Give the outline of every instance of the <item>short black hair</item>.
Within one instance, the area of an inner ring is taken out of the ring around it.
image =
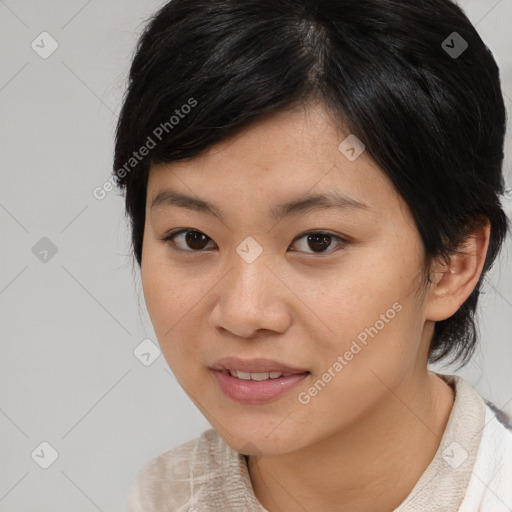
[[[473,354],[478,337],[475,314],[482,281],[498,254],[508,230],[507,218],[501,207],[499,196],[505,192],[502,170],[506,115],[498,68],[492,54],[458,4],[446,0],[171,0],[148,20],[135,49],[116,132],[113,174],[118,186],[125,190],[126,214],[130,216],[133,251],[137,262],[141,266],[148,175],[151,165],[191,159],[264,116],[289,109],[314,99],[322,101],[339,125],[357,136],[365,145],[367,153],[381,167],[410,208],[423,243],[425,268],[435,258],[445,259],[462,245],[471,229],[488,220],[491,226],[490,243],[480,281],[468,298],[452,317],[436,323],[429,351],[429,362],[436,362],[450,355],[463,366]],[[432,282],[425,271],[425,284]]]

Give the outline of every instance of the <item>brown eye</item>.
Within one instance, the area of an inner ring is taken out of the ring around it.
[[[171,242],[174,245],[178,247],[176,250],[181,250],[191,252],[198,251],[202,251],[207,245],[208,240],[212,240],[208,236],[201,232],[196,230],[186,229],[181,229],[181,230],[173,232],[164,238],[163,240]],[[175,241],[175,239],[181,239],[181,247]]]
[[[315,232],[313,231],[300,236],[297,240],[305,239],[305,243],[303,243],[301,251],[306,252],[312,252],[305,249],[309,248],[313,250],[311,251],[314,253],[335,252],[326,250],[331,246],[333,240],[338,240],[338,246],[342,246],[347,245],[348,241],[336,235],[334,235],[324,232],[319,231]]]

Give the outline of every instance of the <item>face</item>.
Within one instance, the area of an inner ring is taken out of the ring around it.
[[[349,141],[339,149],[340,144],[349,134],[338,131],[322,106],[318,104],[270,116],[191,161],[154,166],[149,174],[141,272],[146,305],[165,359],[183,388],[223,439],[237,451],[249,443],[265,454],[281,454],[304,448],[355,426],[377,408],[389,391],[426,370],[425,304],[417,292],[421,285],[423,248],[409,210],[385,175],[364,151],[356,160]],[[304,199],[325,195],[323,204]],[[231,377],[227,369],[246,371]],[[287,209],[279,206],[296,202],[301,204]],[[176,194],[192,198],[196,203],[177,198]]]

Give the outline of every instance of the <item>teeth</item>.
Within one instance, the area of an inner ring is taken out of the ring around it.
[[[280,372],[256,372],[252,373],[233,370],[229,370],[230,375],[237,378],[245,380],[250,380],[261,381],[270,379],[274,379],[278,378],[282,376],[287,376],[292,374],[284,374]]]
[[[261,381],[269,379],[269,372],[262,372],[260,373],[252,373],[248,374],[252,380]]]

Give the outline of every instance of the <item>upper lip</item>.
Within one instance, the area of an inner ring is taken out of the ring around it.
[[[244,360],[236,357],[226,357],[217,360],[211,365],[211,369],[218,370],[233,370],[251,373],[276,372],[299,374],[300,373],[308,373],[308,370],[291,367],[277,361],[262,358],[248,359]]]

